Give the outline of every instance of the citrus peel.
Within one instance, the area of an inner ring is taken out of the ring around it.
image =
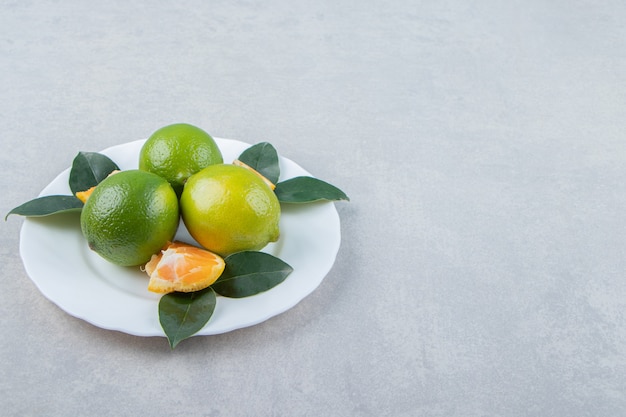
[[[273,191],[276,187],[277,186],[259,172],[253,168],[241,161],[237,159],[233,161],[233,165],[239,166],[247,169],[259,176]]]
[[[217,164],[208,167],[191,176],[185,185],[179,201],[183,223],[192,237],[203,248],[224,257],[236,252],[248,250],[260,250],[271,242],[276,242],[280,235],[280,219],[281,207],[274,191],[257,175],[250,170],[233,164]]]
[[[225,262],[220,256],[209,251],[181,242],[176,241],[167,244],[159,253],[155,254],[145,266],[144,270],[150,278],[148,285],[148,290],[156,293],[187,292],[199,291],[208,287],[214,283],[222,273],[225,267]]]

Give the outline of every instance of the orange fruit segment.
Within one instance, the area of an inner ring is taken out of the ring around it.
[[[77,198],[83,202],[83,204],[86,203],[87,199],[90,197],[94,190],[95,190],[96,186],[92,186],[92,187],[84,191],[80,191],[75,194]],[[113,170],[107,177],[107,178],[117,173],[122,172],[118,170]]]
[[[95,185],[87,190],[78,192],[76,192],[76,197],[84,203],[86,203],[86,202],[89,197],[93,192],[95,189]]]
[[[148,290],[156,293],[187,292],[199,291],[212,285],[222,273],[225,267],[225,262],[220,256],[209,251],[181,242],[171,242],[157,254],[153,255],[149,262],[145,266],[145,271],[150,278],[148,286]]]

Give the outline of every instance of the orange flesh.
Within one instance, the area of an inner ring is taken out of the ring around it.
[[[86,203],[86,202],[89,197],[93,192],[95,188],[95,186],[92,187],[85,191],[81,191],[76,193],[76,197],[84,203]]]
[[[78,192],[75,194],[77,198],[83,202],[83,204],[86,203],[87,199],[90,197],[94,190],[95,190],[96,186],[93,186],[87,190]],[[117,170],[114,170],[110,173],[109,173],[107,177],[115,174],[121,171]]]
[[[145,271],[150,277],[148,290],[159,293],[166,293],[175,291],[184,292],[198,291],[212,285],[219,277],[223,271],[225,264],[221,257],[213,253],[197,247],[180,242],[175,242],[167,245],[160,253],[153,255],[151,259],[145,266]]]

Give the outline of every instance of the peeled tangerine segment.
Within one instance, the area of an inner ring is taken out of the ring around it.
[[[97,186],[93,186],[88,189],[83,191],[76,192],[75,196],[85,204],[86,202],[93,192]],[[115,174],[120,172],[120,170],[114,170],[110,173],[109,173],[107,177],[108,177]]]
[[[87,200],[91,195],[95,189],[95,185],[87,190],[78,192],[76,193],[76,197],[84,203],[82,204],[86,203]]]
[[[168,244],[160,253],[153,255],[149,262],[145,265],[145,270],[150,278],[147,290],[158,293],[183,292],[189,292],[198,291],[208,287],[214,283],[222,273],[225,267],[225,262],[220,256],[209,251],[181,242],[174,242]]]

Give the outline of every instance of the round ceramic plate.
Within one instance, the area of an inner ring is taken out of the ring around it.
[[[165,336],[157,316],[160,295],[147,291],[148,276],[137,267],[120,267],[107,262],[89,249],[80,231],[79,215],[75,212],[37,218],[26,218],[21,229],[20,242],[20,253],[27,273],[43,295],[68,313],[102,328],[120,331],[139,336]],[[280,224],[281,236],[279,241],[270,244],[262,250],[284,260],[295,269],[284,282],[266,292],[248,298],[234,299],[219,296],[213,316],[198,335],[218,334],[260,323],[291,308],[317,288],[333,265],[340,243],[340,231],[339,216],[332,201],[307,204],[283,204]],[[137,168],[139,152],[145,140],[139,140],[106,149],[100,152],[108,156],[123,170]],[[252,145],[239,141],[215,138],[226,163],[231,162]],[[70,168],[59,174],[39,195],[71,194],[68,183]],[[297,176],[310,174],[291,160],[280,157],[281,181]],[[189,243],[195,243],[181,222],[176,238]]]

